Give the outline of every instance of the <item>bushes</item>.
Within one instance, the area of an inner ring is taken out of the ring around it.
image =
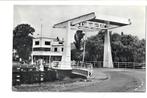
[[[37,83],[43,82],[47,82],[56,80],[56,72],[54,70],[50,70],[41,72],[42,71],[37,71],[33,68],[27,68],[13,67],[12,80],[12,85],[28,84]]]

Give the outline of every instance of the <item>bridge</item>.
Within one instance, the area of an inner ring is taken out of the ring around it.
[[[81,62],[78,62],[74,63],[76,62],[71,62],[71,65],[72,69],[71,73],[77,75],[87,78],[90,78],[92,76],[93,72],[93,65],[91,63],[87,63],[83,62],[85,63]],[[61,67],[61,63],[63,63],[59,61],[55,61],[51,64],[54,65],[50,67],[52,68],[55,69],[60,69]],[[64,63],[66,63],[65,61]]]
[[[121,27],[126,26],[131,24],[131,20],[126,18],[110,16],[101,15],[94,13],[96,12],[90,12],[92,13],[85,14],[80,16],[65,20],[65,21],[60,22],[53,25],[53,28],[60,29],[65,29],[66,31],[65,37],[64,40],[64,48],[62,57],[61,62],[61,68],[59,69],[66,70],[70,70],[72,69],[70,64],[71,60],[71,32],[74,31],[83,30],[81,31],[85,32],[85,37],[87,33],[94,32],[98,32],[102,30],[104,30],[106,31],[104,35],[104,50],[103,67],[112,68],[114,67],[112,59],[111,47],[110,40],[110,34],[108,33],[112,32],[110,30]],[[67,62],[69,63],[66,63]]]
[[[70,19],[57,23],[53,25],[53,28],[60,29],[65,29],[66,31],[65,37],[64,40],[64,47],[63,54],[61,59],[61,63],[59,63],[59,65],[58,69],[64,71],[65,73],[68,71],[72,71],[72,73],[84,76],[87,78],[91,76],[92,74],[92,68],[84,67],[88,65],[84,63],[82,64],[80,64],[80,68],[79,68],[78,64],[74,64],[78,67],[72,67],[71,62],[71,33],[74,29],[74,31],[83,30],[81,31],[85,32],[85,37],[88,32],[95,32],[95,31],[99,32],[100,30],[104,30],[106,31],[104,35],[104,50],[103,67],[112,68],[114,67],[112,59],[111,47],[110,40],[110,30],[120,27],[130,25],[131,23],[130,19],[123,18],[111,16],[98,15],[94,12],[93,12],[83,15]],[[84,62],[84,57],[83,55],[83,61],[81,62]],[[83,53],[84,55],[84,50]],[[90,65],[92,64],[87,64]],[[96,17],[97,16],[99,17]]]

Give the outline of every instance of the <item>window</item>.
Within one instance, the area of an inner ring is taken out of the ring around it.
[[[39,41],[35,41],[35,45],[39,45]]]
[[[57,48],[54,48],[54,52],[57,52]]]
[[[64,48],[63,50],[63,47],[61,51],[63,52]]]
[[[45,41],[45,45],[50,45],[50,42],[49,41]]]
[[[63,44],[64,43],[60,41],[59,44]]]

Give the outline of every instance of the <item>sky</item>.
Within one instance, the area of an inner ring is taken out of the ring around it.
[[[65,30],[63,29],[58,29],[52,28],[54,24],[82,15],[93,12],[95,12],[97,16],[95,17],[98,17],[98,15],[113,16],[120,17],[124,18],[131,19],[132,24],[124,27],[122,27],[112,30],[113,33],[116,32],[120,34],[122,33],[120,32],[124,32],[124,34],[131,34],[137,36],[138,36],[139,39],[145,38],[145,7],[143,6],[129,6],[125,5],[121,6],[111,5],[112,6],[98,5],[15,5],[14,8],[14,29],[18,24],[25,23],[29,24],[36,29],[35,30],[34,36],[41,34],[41,23],[42,25],[42,35],[45,36],[53,38],[56,38],[57,36],[60,38],[64,38],[65,32]],[[87,35],[88,37],[94,35],[98,33],[96,32],[89,32]],[[74,37],[75,31],[72,31],[71,34],[71,41],[75,40],[74,39]]]

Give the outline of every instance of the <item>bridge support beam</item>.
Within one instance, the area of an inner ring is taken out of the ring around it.
[[[111,50],[110,37],[109,29],[107,29],[105,33],[104,44],[104,56],[103,63],[103,67],[112,68],[113,68],[112,54]]]
[[[71,26],[70,28],[71,22],[69,21],[67,22],[66,31],[64,43],[64,48],[62,57],[61,62],[60,66],[59,64],[59,69],[67,70],[71,70],[72,69],[71,66],[71,46],[70,39],[70,35],[71,31],[70,33],[71,28]]]

